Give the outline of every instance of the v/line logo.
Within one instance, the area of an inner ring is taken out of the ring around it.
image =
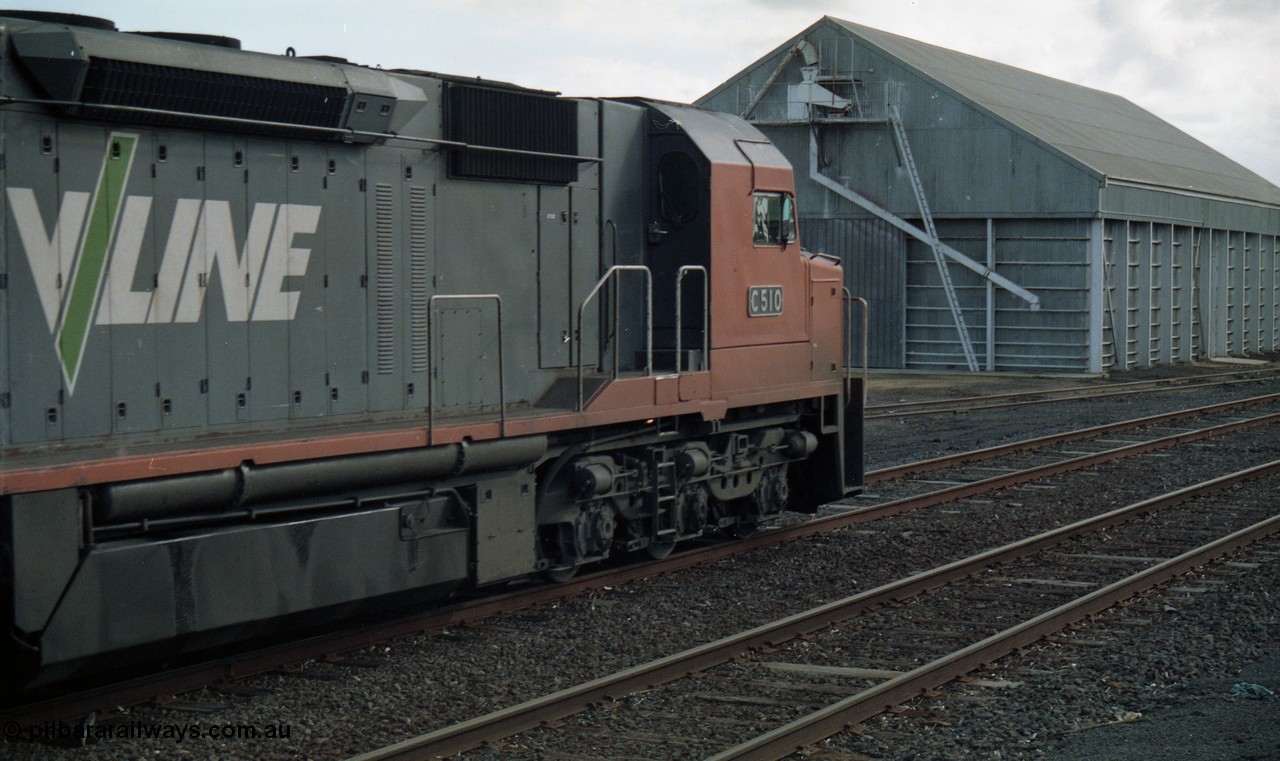
[[[208,279],[217,270],[228,322],[294,320],[300,292],[285,288],[285,277],[305,276],[311,249],[292,247],[295,236],[316,233],[322,207],[290,204],[255,203],[242,247],[237,244],[229,201],[177,198],[153,290],[134,291],[133,284],[154,201],[150,196],[124,196],[138,142],[136,134],[112,133],[94,192],[65,191],[51,235],[32,188],[8,187],[7,195],[46,320],[55,344],[69,392],[73,393],[92,325],[195,323],[201,321]]]

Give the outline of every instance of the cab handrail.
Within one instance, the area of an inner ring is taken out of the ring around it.
[[[652,273],[646,265],[613,265],[604,274],[579,306],[575,335],[575,346],[577,357],[577,411],[584,411],[584,362],[582,349],[584,313],[587,307],[609,281],[620,272],[634,271],[643,273],[645,278],[645,297],[646,355],[645,376],[651,376],[653,368],[653,340],[652,317],[653,310]],[[617,358],[619,347],[615,345],[614,350],[615,359],[614,376],[618,375]]]

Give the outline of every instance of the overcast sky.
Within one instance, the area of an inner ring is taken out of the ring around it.
[[[8,7],[81,13],[112,19],[120,29],[198,32],[240,38],[245,49],[282,53],[292,45],[300,55],[339,55],[358,63],[393,68],[413,68],[503,80],[573,95],[642,95],[677,101],[694,100],[825,15],[832,16],[1125,96],[1273,182],[1280,185],[1280,0],[783,0],[380,0],[375,3],[329,0],[208,0],[198,3],[169,0],[8,0]]]

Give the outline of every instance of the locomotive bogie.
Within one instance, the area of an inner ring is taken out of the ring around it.
[[[655,556],[666,556],[678,543],[720,530],[736,535],[748,534],[761,522],[791,508],[790,464],[801,463],[818,449],[818,437],[800,423],[800,417],[786,406],[759,415],[762,420],[775,419],[778,424],[760,428],[741,428],[717,431],[702,423],[675,421],[664,430],[594,448],[594,453],[570,458],[578,450],[568,449],[548,465],[540,479],[547,489],[539,501],[538,521],[543,541],[541,552],[553,578],[566,579],[578,566],[600,561],[617,554],[645,550]],[[806,474],[797,472],[793,478],[804,479]]]

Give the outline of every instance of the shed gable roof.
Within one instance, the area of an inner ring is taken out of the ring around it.
[[[1280,188],[1148,111],[1119,96],[827,16],[823,21],[830,23],[1014,127],[1038,139],[1086,167],[1108,178],[1274,204],[1280,203]]]

